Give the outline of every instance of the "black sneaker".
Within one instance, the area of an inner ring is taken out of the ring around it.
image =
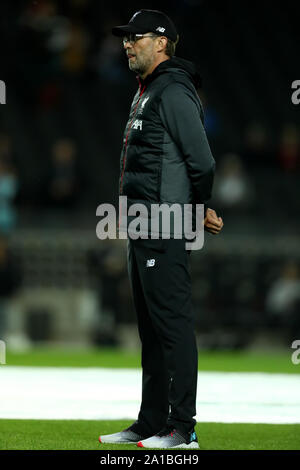
[[[126,429],[120,432],[115,433],[107,435],[99,435],[99,442],[102,443],[126,444],[133,444],[138,442],[149,437],[149,434],[147,435],[139,430],[138,423],[136,422],[130,426]]]
[[[141,441],[137,443],[137,447],[152,448],[157,448],[164,449],[171,448],[194,449],[199,449],[199,447],[196,433],[195,433],[194,429],[187,433],[177,430],[172,426],[167,426],[161,431],[157,434],[151,437]]]

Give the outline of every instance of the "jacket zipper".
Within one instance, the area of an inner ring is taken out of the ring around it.
[[[138,105],[143,94],[145,90],[146,86],[145,84],[143,88],[140,92],[139,98],[135,107],[132,119],[129,125],[129,127],[127,133],[125,142],[125,146],[123,162],[123,167],[121,176],[120,187],[120,196],[122,193],[122,187],[124,174],[125,168],[126,159],[127,151],[127,144],[129,135],[131,128],[136,112]]]
[[[127,145],[129,134],[136,112],[138,105],[147,85],[144,85],[143,89],[141,89],[141,84],[140,87],[140,94],[136,105],[134,111],[133,116],[129,125],[125,141],[125,146],[123,162],[123,167],[121,177],[119,192],[121,196],[123,188],[122,187],[124,174],[125,168],[127,149]],[[121,204],[120,202],[119,222],[118,227],[119,225],[119,229],[121,225]]]

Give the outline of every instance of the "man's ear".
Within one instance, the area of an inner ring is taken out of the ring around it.
[[[163,51],[166,47],[168,39],[165,37],[163,36],[158,38],[159,41],[158,42],[159,47],[158,52],[159,52]]]

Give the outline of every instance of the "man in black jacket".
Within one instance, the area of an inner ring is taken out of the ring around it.
[[[133,100],[127,125],[125,129],[121,156],[119,189],[121,196],[126,196],[128,209],[139,203],[149,215],[154,204],[163,204],[171,208],[174,204],[183,209],[185,205],[203,204],[205,213],[203,222],[205,230],[213,234],[219,233],[223,226],[223,220],[206,205],[211,196],[215,166],[203,125],[203,109],[196,90],[199,85],[200,78],[195,65],[188,61],[174,56],[178,36],[173,22],[162,12],[151,10],[140,10],[133,15],[128,25],[114,27],[112,33],[122,38],[130,69],[137,74],[139,88]],[[164,237],[164,221],[160,220],[154,231],[151,224],[151,238],[148,237],[150,217],[140,234],[140,238],[130,237],[130,222],[125,210],[120,210],[119,227],[128,231],[128,267],[142,347],[142,366],[143,370],[142,401],[137,421],[125,430],[115,434],[100,436],[99,441],[105,443],[137,443],[138,447],[153,448],[199,448],[195,429],[197,377],[198,371],[197,350],[194,332],[194,318],[191,302],[191,287],[189,259],[190,251],[185,249],[186,237],[177,237],[178,228],[174,220],[169,229],[169,239]]]

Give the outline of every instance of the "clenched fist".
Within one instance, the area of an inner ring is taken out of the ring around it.
[[[215,234],[219,234],[222,229],[224,224],[222,218],[217,216],[216,212],[213,209],[207,208],[206,214],[204,220],[204,229],[210,233]]]

